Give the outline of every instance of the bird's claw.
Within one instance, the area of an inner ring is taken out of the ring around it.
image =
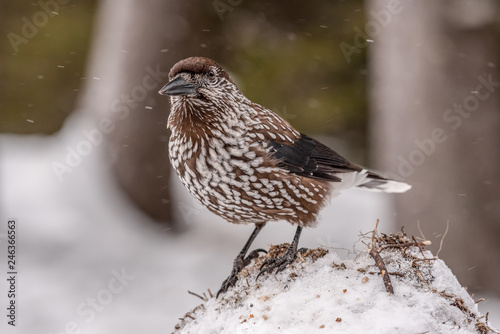
[[[297,257],[299,253],[303,254],[308,250],[305,248],[298,249],[295,247],[290,246],[287,250],[284,255],[274,258],[270,258],[263,262],[259,270],[260,271],[256,278],[257,280],[262,274],[266,273],[271,273],[275,270],[276,273],[283,271],[288,265],[293,263]]]
[[[241,254],[237,256],[233,262],[233,268],[231,273],[227,279],[223,281],[221,287],[217,293],[216,298],[218,298],[221,293],[225,293],[229,288],[235,285],[238,279],[238,275],[241,270],[248,265],[251,261],[259,256],[259,252],[267,253],[267,251],[263,249],[254,249],[249,255],[245,257]]]
[[[256,249],[250,252],[250,254],[245,258],[243,263],[243,267],[245,267],[254,259],[258,257],[260,252],[267,254],[267,251],[263,249],[259,248],[260,249]]]

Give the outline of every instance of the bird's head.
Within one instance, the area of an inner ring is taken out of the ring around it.
[[[190,57],[180,61],[173,66],[169,73],[169,81],[158,93],[164,95],[171,96],[174,103],[177,99],[189,100],[201,100],[198,102],[213,102],[227,94],[233,93],[238,90],[233,81],[220,65],[210,59],[202,57]]]

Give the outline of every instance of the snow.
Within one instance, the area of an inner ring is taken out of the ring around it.
[[[478,333],[474,325],[481,320],[477,306],[442,260],[421,261],[416,264],[423,279],[419,278],[413,261],[403,257],[401,251],[384,252],[389,272],[402,273],[402,277],[391,275],[395,294],[388,294],[372,258],[365,252],[351,260],[343,260],[334,251],[314,262],[310,259],[296,262],[293,267],[275,275],[267,275],[256,278],[261,261],[249,269],[234,288],[218,299],[210,298],[206,304],[185,316],[176,333],[332,333]],[[423,259],[414,246],[413,256]],[[432,258],[431,252],[426,252],[426,258]],[[467,311],[459,309],[458,305],[463,306]]]
[[[5,268],[6,221],[14,217],[18,223],[18,322],[16,328],[7,325],[4,316],[0,324],[0,333],[104,333],[171,332],[180,317],[199,303],[198,299],[188,294],[187,290],[197,291],[216,290],[230,272],[232,261],[252,231],[252,226],[237,226],[228,224],[200,207],[181,186],[174,176],[172,180],[173,190],[177,197],[174,207],[185,228],[184,233],[172,233],[137,210],[115,184],[108,165],[102,159],[102,145],[94,145],[92,150],[60,183],[51,166],[54,161],[64,162],[67,146],[74,147],[85,138],[81,131],[96,127],[77,113],[67,121],[63,130],[54,136],[26,136],[0,135],[0,267]],[[324,210],[317,228],[304,230],[300,246],[333,248],[344,258],[359,237],[359,231],[368,231],[372,229],[376,219],[380,217],[379,231],[393,231],[392,196],[352,190],[338,197]],[[254,244],[255,248],[291,241],[295,228],[285,223],[274,223],[265,227]],[[6,305],[6,279],[0,279],[0,305]],[[125,285],[116,284],[116,273],[124,270],[128,278]],[[491,299],[484,302],[492,310],[500,304],[498,300]]]

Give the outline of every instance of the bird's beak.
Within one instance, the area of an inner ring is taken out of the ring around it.
[[[172,80],[159,90],[159,94],[164,95],[174,96],[179,95],[183,95],[196,94],[196,87],[192,84],[185,81],[182,76],[178,76]]]

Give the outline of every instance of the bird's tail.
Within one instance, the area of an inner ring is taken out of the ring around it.
[[[359,188],[365,190],[376,191],[390,193],[402,193],[408,191],[412,186],[404,182],[394,180],[383,177],[371,171],[364,170],[359,174],[366,173],[366,178],[356,186]]]
[[[405,192],[411,188],[411,186],[403,182],[397,181],[383,177],[373,172],[363,169],[358,170],[360,171],[340,173],[334,174],[339,180],[330,184],[332,189],[331,194],[332,198],[338,196],[341,191],[352,188],[356,188],[369,191],[393,193],[400,193]]]

